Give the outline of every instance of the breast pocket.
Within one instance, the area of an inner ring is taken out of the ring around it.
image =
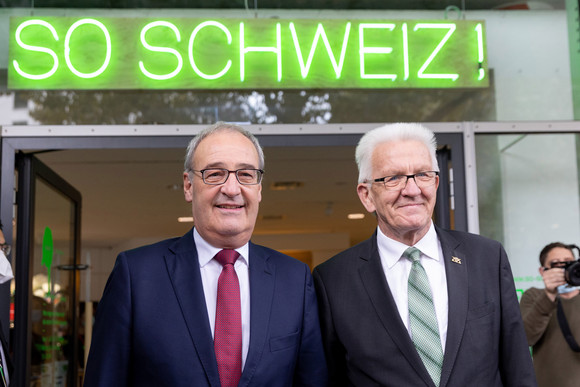
[[[278,351],[297,346],[300,336],[300,332],[296,332],[289,335],[275,337],[270,339],[269,344],[270,342],[270,351],[273,352]]]
[[[469,321],[478,319],[493,314],[495,305],[492,301],[472,309],[468,310],[467,319]]]
[[[481,354],[490,354],[494,353],[494,348],[497,347],[498,337],[494,337],[495,305],[492,301],[485,304],[469,310],[467,315],[466,330],[473,349],[477,350]]]

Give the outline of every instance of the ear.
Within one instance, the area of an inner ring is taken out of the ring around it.
[[[183,172],[183,184],[184,194],[185,200],[189,203],[191,203],[193,199],[193,185],[190,179],[189,180],[189,175],[187,172]]]
[[[369,213],[372,213],[376,211],[376,210],[370,190],[369,185],[366,183],[361,183],[357,185],[357,193],[361,202],[365,208]]]
[[[540,267],[538,270],[540,275],[543,276],[544,272],[546,271],[544,267]]]

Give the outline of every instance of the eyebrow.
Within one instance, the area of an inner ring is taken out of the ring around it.
[[[419,168],[415,170],[415,172],[408,174],[410,173],[398,172],[391,172],[387,173],[384,175],[382,176],[400,176],[405,175],[403,176],[411,175],[423,172],[432,171],[434,171],[434,169],[429,169],[432,167],[426,167],[424,168]]]
[[[216,163],[211,163],[206,165],[203,169],[220,168],[227,169],[224,162],[214,162]],[[236,165],[236,169],[259,169],[255,165],[247,163],[241,163]]]

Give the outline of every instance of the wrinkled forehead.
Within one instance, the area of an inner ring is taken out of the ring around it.
[[[235,166],[240,168],[247,167],[251,167],[256,168],[259,161],[259,155],[252,141],[237,131],[228,131],[224,130],[213,133],[201,140],[197,147],[193,157],[193,163],[196,168]]]
[[[373,169],[391,169],[395,170],[412,168],[413,169],[429,170],[433,168],[431,156],[426,145],[419,141],[410,139],[408,140],[395,140],[379,143],[373,150],[371,159]]]

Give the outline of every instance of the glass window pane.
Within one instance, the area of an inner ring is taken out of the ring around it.
[[[539,253],[544,246],[555,241],[578,244],[580,232],[580,208],[579,201],[578,154],[579,134],[503,134],[499,135],[476,135],[476,152],[480,229],[480,234],[502,241],[509,256],[518,291],[533,287],[544,288],[543,282],[538,272],[539,265]]]
[[[34,247],[32,261],[32,294],[31,307],[32,331],[31,364],[31,384],[42,386],[67,386],[67,373],[70,362],[74,307],[73,300],[73,270],[66,270],[74,264],[74,203],[68,198],[37,177],[35,197]]]

